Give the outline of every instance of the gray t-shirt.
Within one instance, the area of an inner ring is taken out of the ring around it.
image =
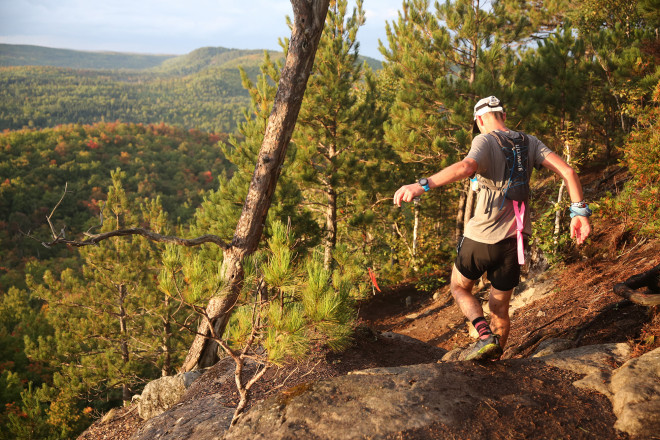
[[[474,216],[468,223],[465,230],[465,237],[483,243],[492,244],[516,235],[516,225],[513,202],[505,198],[502,191],[493,188],[501,188],[506,184],[505,173],[506,169],[505,156],[493,135],[485,135],[481,134],[473,139],[467,158],[473,158],[478,163],[477,176],[479,186]],[[535,137],[525,134],[529,137],[528,164],[527,170],[530,175],[533,167],[540,168],[542,163],[552,151]],[[531,225],[528,202],[525,207],[523,234],[531,235]],[[498,131],[512,139],[520,136],[519,132],[511,131]]]

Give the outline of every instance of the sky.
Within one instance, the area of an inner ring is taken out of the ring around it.
[[[294,16],[289,0],[0,0],[0,43],[33,45],[90,51],[107,51],[149,54],[186,54],[200,47],[213,46],[240,49],[258,49],[281,50],[277,39],[291,35],[286,23],[286,16]],[[360,54],[383,60],[378,50],[378,40],[386,42],[385,23],[396,19],[402,0],[363,0],[367,23],[359,30]],[[349,0],[349,8],[355,1]]]

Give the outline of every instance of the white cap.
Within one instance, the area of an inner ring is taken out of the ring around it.
[[[500,100],[494,96],[489,96],[478,101],[474,107],[474,111],[473,116],[475,121],[479,115],[480,116],[489,112],[504,112],[504,109],[502,105]]]

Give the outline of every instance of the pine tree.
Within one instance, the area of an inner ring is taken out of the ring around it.
[[[34,403],[34,393],[32,389],[40,387],[51,371],[44,364],[29,360],[25,353],[24,338],[35,339],[40,336],[52,332],[41,311],[43,303],[32,296],[30,292],[11,287],[8,292],[0,295],[0,362],[0,418],[0,439],[20,438],[21,422],[38,425],[48,418],[38,409],[33,410],[24,408],[26,403]],[[12,417],[23,413],[26,417]]]
[[[30,357],[41,360],[55,369],[52,385],[41,390],[41,397],[51,401],[49,416],[53,425],[74,426],[80,417],[80,410],[75,407],[87,401],[100,408],[111,402],[123,401],[128,402],[146,380],[171,372],[186,344],[170,329],[174,319],[174,308],[159,292],[157,281],[159,262],[158,249],[142,236],[133,236],[130,240],[120,239],[103,241],[96,247],[86,247],[80,251],[85,263],[81,274],[69,269],[62,272],[59,278],[47,271],[43,284],[30,283],[36,295],[44,299],[48,306],[46,317],[54,330],[53,334],[28,341],[26,351]],[[162,208],[157,200],[142,206],[142,213],[124,191],[121,182],[124,174],[118,170],[112,174],[113,185],[108,192],[107,201],[101,211],[104,219],[101,232],[148,223],[153,230],[164,231],[166,223]]]
[[[340,224],[345,225],[361,211],[364,204],[359,201],[361,190],[377,169],[378,156],[369,156],[376,151],[374,145],[379,119],[375,109],[374,82],[371,74],[365,76],[362,65],[358,64],[358,49],[357,32],[364,22],[363,1],[358,1],[351,14],[347,16],[347,1],[340,0],[331,2],[316,58],[299,117],[297,128],[293,138],[297,148],[297,160],[306,205],[317,214],[324,232],[324,268],[331,269],[333,253],[338,241]]]
[[[590,0],[576,4],[569,15],[580,36],[585,42],[587,50],[586,54],[593,62],[592,73],[595,77],[591,85],[592,91],[590,108],[585,110],[585,115],[595,128],[591,135],[597,136],[606,147],[608,157],[621,145],[635,123],[633,107],[651,101],[653,88],[660,77],[660,71],[657,67],[658,38],[657,33],[657,14],[648,11],[646,2],[641,3],[622,0]]]
[[[212,336],[216,343],[234,360],[236,367],[235,378],[240,400],[236,409],[234,420],[242,413],[250,397],[250,389],[269,368],[305,358],[309,354],[312,347],[325,345],[334,350],[345,348],[350,341],[355,318],[355,310],[351,295],[355,288],[354,284],[342,277],[333,277],[333,273],[324,269],[316,251],[311,254],[298,252],[296,245],[301,243],[292,235],[292,230],[279,221],[271,223],[271,233],[266,246],[245,260],[245,276],[241,291],[224,334],[216,334]],[[166,257],[164,270],[160,278],[163,290],[192,309],[204,302],[195,286],[206,275],[199,265],[182,265],[186,260]],[[203,308],[196,307],[197,311],[203,315]],[[252,366],[247,364],[248,359],[252,362]]]

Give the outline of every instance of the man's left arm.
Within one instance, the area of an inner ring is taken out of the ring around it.
[[[583,190],[578,176],[574,169],[567,164],[561,157],[554,153],[549,153],[540,165],[551,170],[561,177],[565,182],[572,202],[575,203],[583,202]],[[571,237],[576,239],[578,244],[582,244],[591,232],[591,227],[587,216],[575,215],[571,221]]]

